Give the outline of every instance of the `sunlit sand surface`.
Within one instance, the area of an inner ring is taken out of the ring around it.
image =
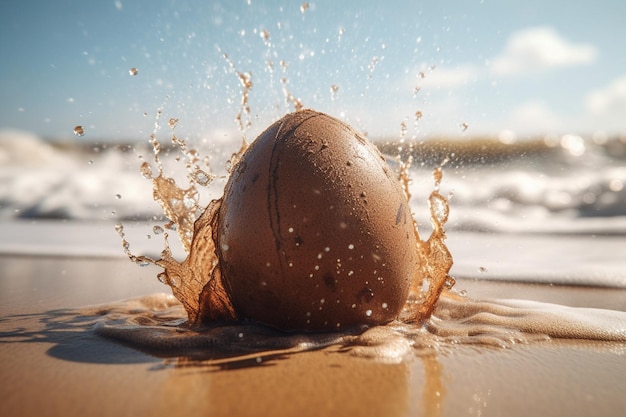
[[[409,338],[401,326],[384,326],[361,334],[312,336],[284,336],[277,340],[257,328],[256,336],[250,327],[223,329],[219,338],[196,339],[197,345],[140,344],[132,328],[164,329],[163,322],[169,320],[172,334],[186,314],[170,295],[158,295],[166,288],[154,278],[154,268],[139,268],[122,258],[92,258],[45,256],[2,256],[0,283],[0,378],[0,414],[5,415],[175,415],[186,413],[253,415],[317,415],[331,413],[369,415],[458,415],[465,414],[498,415],[620,415],[625,403],[621,390],[626,372],[626,344],[621,342],[543,337],[507,342],[468,344],[457,334],[435,336],[422,328]],[[596,288],[482,281],[458,279],[458,291],[466,290],[470,296],[490,299],[524,299],[589,308],[608,308],[613,321],[626,307],[626,290],[617,288]],[[245,339],[249,334],[266,344],[242,343],[238,348],[224,347],[223,340]],[[131,331],[131,338],[107,333],[107,329],[122,333]],[[139,321],[129,326],[129,317]]]

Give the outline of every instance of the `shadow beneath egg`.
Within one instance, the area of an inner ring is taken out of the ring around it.
[[[296,353],[323,348],[341,341],[342,335],[315,335],[285,334],[263,326],[247,324],[211,327],[193,330],[180,325],[181,320],[161,320],[158,325],[151,323],[144,325],[128,323],[128,318],[112,315],[107,311],[92,310],[92,314],[87,315],[79,310],[67,309],[58,309],[41,313],[6,316],[0,319],[0,344],[52,345],[45,351],[48,356],[65,361],[78,363],[124,365],[153,363],[151,370],[156,371],[171,368],[199,368],[209,371],[235,370],[244,368],[272,366]]]
[[[45,353],[54,358],[72,362],[99,364],[134,364],[158,362],[160,360],[119,344],[107,342],[95,334],[92,329],[97,318],[77,315],[73,310],[65,309],[59,309],[41,313],[6,316],[0,319],[0,344],[50,344],[53,345]]]
[[[133,348],[155,357],[162,358],[164,367],[192,367],[218,371],[273,365],[298,353],[323,349],[332,346],[338,349],[354,337],[352,332],[332,333],[285,333],[263,325],[248,323],[209,326],[200,328],[188,328],[183,325],[169,326],[161,320],[158,325],[122,326],[116,323],[99,322],[94,328],[95,334]]]

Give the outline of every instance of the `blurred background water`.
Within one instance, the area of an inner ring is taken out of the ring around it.
[[[140,157],[151,160],[150,135],[154,133],[164,146],[171,144],[170,117],[178,120],[174,133],[207,158],[203,162],[218,178],[202,195],[204,204],[220,195],[229,156],[239,148],[243,136],[250,141],[272,122],[301,104],[345,120],[378,144],[386,156],[412,159],[412,206],[421,227],[428,231],[426,197],[433,187],[430,171],[446,160],[442,190],[451,197],[450,231],[601,236],[626,235],[626,56],[620,52],[626,29],[620,20],[626,13],[626,3],[608,0],[578,4],[562,1],[444,1],[438,2],[390,1],[382,3],[315,1],[157,1],[50,2],[32,1],[0,4],[0,81],[0,218],[4,223],[50,219],[65,221],[164,223],[160,209],[152,199],[151,184],[139,174]],[[184,181],[184,165],[176,148],[168,147],[163,156],[168,172]]]

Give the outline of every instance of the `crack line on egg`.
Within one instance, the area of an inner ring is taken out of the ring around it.
[[[267,189],[267,202],[270,224],[270,228],[273,235],[278,254],[284,255],[280,258],[280,266],[282,270],[288,260],[285,252],[282,247],[280,212],[278,206],[279,197],[278,190],[278,178],[279,180],[278,170],[280,166],[280,156],[285,147],[282,145],[286,142],[286,138],[292,137],[296,129],[305,121],[313,117],[317,117],[317,115],[309,115],[293,125],[291,123],[286,127],[290,130],[284,134],[282,133],[286,123],[282,123],[277,130],[270,157],[269,172],[269,179]]]

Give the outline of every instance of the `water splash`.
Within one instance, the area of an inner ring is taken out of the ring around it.
[[[427,239],[422,239],[415,224],[418,244],[416,248],[422,261],[415,272],[409,297],[398,321],[369,329],[360,328],[327,335],[286,335],[261,326],[236,323],[237,316],[223,285],[216,248],[217,213],[221,204],[221,199],[213,200],[205,209],[199,206],[199,188],[212,185],[214,174],[199,166],[200,156],[173,133],[179,120],[169,119],[172,142],[182,154],[188,174],[189,188],[183,188],[165,174],[159,157],[161,149],[157,136],[161,114],[159,109],[150,140],[156,172],[150,163],[142,159],[141,174],[153,183],[153,196],[171,222],[164,227],[177,232],[188,256],[182,261],[175,260],[168,245],[168,233],[155,228],[154,233],[163,235],[165,247],[157,260],[132,254],[121,224],[116,228],[122,240],[124,251],[132,261],[142,266],[153,264],[164,269],[158,278],[170,288],[180,307],[175,315],[150,313],[159,317],[151,322],[129,310],[124,313],[129,322],[106,320],[96,328],[100,334],[151,349],[157,346],[178,354],[182,348],[195,350],[208,344],[233,356],[233,350],[246,349],[253,351],[252,355],[282,353],[287,354],[334,345],[343,346],[345,350],[361,356],[382,358],[393,361],[400,360],[411,350],[463,343],[502,346],[544,340],[550,337],[572,337],[625,341],[624,313],[572,309],[539,303],[480,301],[450,291],[456,281],[449,274],[452,263],[452,257],[445,243],[446,238],[445,227],[449,213],[448,199],[439,192],[446,160],[433,170],[434,188],[427,199],[433,231]],[[229,173],[235,169],[248,146],[245,134],[251,123],[248,95],[252,87],[251,74],[237,71],[232,61],[224,54],[226,60],[242,85],[242,101],[237,120],[243,139],[241,149],[232,155],[227,164]],[[409,170],[413,150],[410,143],[408,155],[400,159],[398,173],[407,200],[411,199]],[[284,75],[281,82],[286,104],[300,110],[304,104],[287,89],[286,61],[279,61]],[[415,115],[415,124],[423,116],[419,110]],[[407,133],[404,121],[402,137]],[[424,78],[426,74],[420,73],[417,78]],[[227,322],[226,326],[213,326]],[[372,71],[377,61],[372,61]]]
[[[169,119],[172,142],[184,156],[189,182],[189,188],[179,187],[173,179],[165,175],[160,159],[161,147],[156,137],[161,115],[159,110],[154,131],[150,138],[154,161],[157,171],[155,176],[150,165],[144,160],[141,166],[142,175],[153,182],[153,197],[161,206],[165,215],[170,221],[166,228],[176,230],[188,257],[182,262],[175,260],[167,243],[168,233],[163,233],[165,247],[158,260],[132,254],[123,232],[123,228],[119,226],[118,231],[123,241],[124,250],[131,260],[141,265],[154,264],[165,269],[158,277],[164,283],[170,286],[174,295],[184,306],[191,326],[222,321],[234,321],[237,316],[224,288],[216,248],[217,213],[221,204],[221,199],[213,200],[205,210],[199,206],[199,188],[210,184],[211,174],[201,170],[197,163],[200,159],[197,151],[188,149],[184,140],[177,138],[174,131],[179,120]],[[436,190],[430,196],[431,214],[434,230],[427,241],[420,240],[417,249],[422,263],[414,275],[410,298],[403,313],[403,320],[410,322],[421,322],[429,317],[439,296],[444,288],[451,288],[455,281],[447,275],[452,263],[452,257],[446,248],[444,227],[448,213],[447,200],[438,193],[438,186],[442,178],[442,171],[440,166],[434,173]],[[400,178],[406,198],[410,198],[408,172],[410,160],[400,166]],[[247,147],[245,140],[240,150],[232,156],[229,162],[229,171],[234,170]],[[414,222],[416,237],[420,238]]]
[[[367,79],[370,80],[372,79],[374,71],[377,65],[382,59],[377,56],[374,56],[368,65],[368,68]]]
[[[446,236],[444,226],[448,219],[449,211],[448,200],[439,193],[439,187],[444,174],[442,168],[446,161],[439,166],[435,168],[433,172],[435,187],[428,199],[431,220],[433,231],[427,240],[418,239],[418,246],[419,257],[423,262],[418,268],[417,276],[423,277],[421,280],[414,279],[411,288],[409,298],[401,319],[408,323],[420,323],[430,318],[443,291],[452,289],[455,283],[455,279],[448,274],[453,264],[453,258],[445,243]],[[408,188],[408,180],[404,180],[405,188]]]
[[[448,274],[452,263],[452,257],[445,244],[446,235],[444,229],[449,213],[448,199],[440,193],[444,165],[449,161],[445,160],[433,170],[434,187],[428,199],[433,231],[427,239],[418,238],[417,251],[422,262],[416,271],[408,300],[398,320],[383,326],[353,328],[331,333],[313,334],[286,334],[260,325],[239,323],[222,281],[215,244],[215,233],[220,200],[213,200],[194,222],[186,259],[180,262],[173,258],[167,242],[167,233],[161,228],[154,228],[154,234],[163,234],[165,247],[159,260],[132,255],[120,224],[117,228],[123,240],[124,251],[130,259],[142,266],[153,264],[165,269],[158,278],[171,288],[175,301],[169,295],[152,296],[150,303],[157,297],[162,301],[152,308],[129,308],[117,303],[98,310],[101,315],[96,330],[97,334],[127,343],[149,353],[158,351],[159,355],[176,358],[178,366],[187,366],[201,360],[203,365],[218,365],[287,355],[332,346],[348,354],[389,362],[399,362],[416,352],[444,351],[458,344],[489,346],[505,348],[515,345],[545,341],[551,338],[571,338],[626,342],[626,314],[618,311],[573,308],[551,304],[517,300],[480,300],[470,297],[465,291],[458,293],[453,292],[454,279]],[[159,158],[160,147],[153,142],[153,152],[159,175],[149,175],[154,187],[162,190],[154,195],[157,200],[183,191],[165,177]],[[400,164],[399,175],[408,199],[410,159]],[[247,147],[243,147],[231,157],[232,170]],[[192,151],[188,171],[193,173],[199,156]],[[190,153],[183,141],[176,140],[180,150]],[[190,175],[191,188],[202,186]],[[171,218],[175,225],[181,218]],[[135,300],[141,304],[149,301]]]
[[[240,109],[236,117],[237,124],[242,136],[244,143],[246,142],[246,131],[251,127],[251,116],[249,104],[249,93],[253,86],[252,79],[252,74],[248,72],[241,72],[237,70],[233,61],[229,58],[228,54],[224,53],[222,55],[228,64],[230,68],[237,76],[242,87],[241,96],[241,102]],[[269,39],[269,33],[267,30],[263,30],[260,35],[268,45]]]
[[[294,106],[295,111],[299,111],[303,109],[303,104],[300,98],[295,97],[289,90],[287,86],[288,84],[288,80],[286,76],[281,78],[282,89],[286,104],[289,106],[290,104]]]

